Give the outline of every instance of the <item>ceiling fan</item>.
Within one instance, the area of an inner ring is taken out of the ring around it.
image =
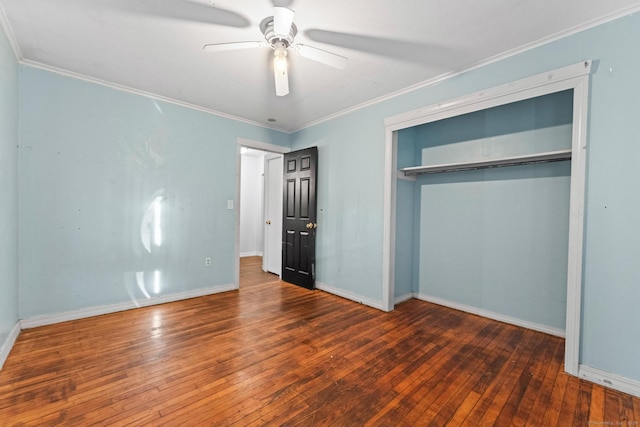
[[[338,69],[344,69],[348,62],[347,58],[321,49],[301,44],[292,44],[297,33],[297,27],[293,22],[295,14],[293,10],[285,7],[275,6],[274,15],[266,18],[260,24],[260,29],[266,41],[254,41],[207,44],[202,47],[205,52],[214,52],[243,49],[269,47],[275,52],[273,61],[275,80],[276,96],[286,96],[289,92],[287,55],[290,48],[301,56]]]

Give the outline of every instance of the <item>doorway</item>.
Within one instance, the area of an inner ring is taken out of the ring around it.
[[[292,150],[288,148],[263,142],[237,138],[237,164],[238,172],[237,176],[236,213],[236,261],[235,284],[238,289],[241,285],[240,276],[241,258],[245,261],[251,257],[253,263],[259,260],[263,271],[271,273],[279,277],[281,273],[282,187],[282,155]]]

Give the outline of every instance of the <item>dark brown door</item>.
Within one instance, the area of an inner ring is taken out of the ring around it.
[[[317,159],[318,154],[317,147],[310,148],[289,153],[284,155],[283,206],[282,280],[310,289],[314,289],[315,279],[315,239],[317,226],[316,221],[316,193]]]

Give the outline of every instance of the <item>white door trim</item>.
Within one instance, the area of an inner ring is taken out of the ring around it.
[[[565,371],[572,375],[578,376],[580,337],[582,276],[585,194],[587,131],[587,125],[589,98],[589,76],[591,72],[591,61],[587,60],[576,64],[499,86],[486,90],[391,117],[385,119],[385,168],[383,206],[383,310],[393,311],[394,301],[395,223],[396,219],[397,139],[397,131],[419,125],[460,115],[565,90],[573,89],[573,115],[569,239],[567,290],[567,305],[565,355]]]

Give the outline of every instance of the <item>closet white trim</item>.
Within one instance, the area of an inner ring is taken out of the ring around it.
[[[385,168],[383,208],[384,219],[383,232],[383,310],[393,311],[394,301],[396,194],[396,181],[401,174],[397,168],[397,131],[408,128],[469,113],[566,90],[573,90],[573,117],[571,159],[571,174],[567,301],[565,356],[565,371],[574,376],[578,375],[581,313],[582,265],[585,174],[587,135],[587,118],[589,98],[589,76],[591,72],[591,59],[579,63],[468,95],[394,116],[385,119]]]

